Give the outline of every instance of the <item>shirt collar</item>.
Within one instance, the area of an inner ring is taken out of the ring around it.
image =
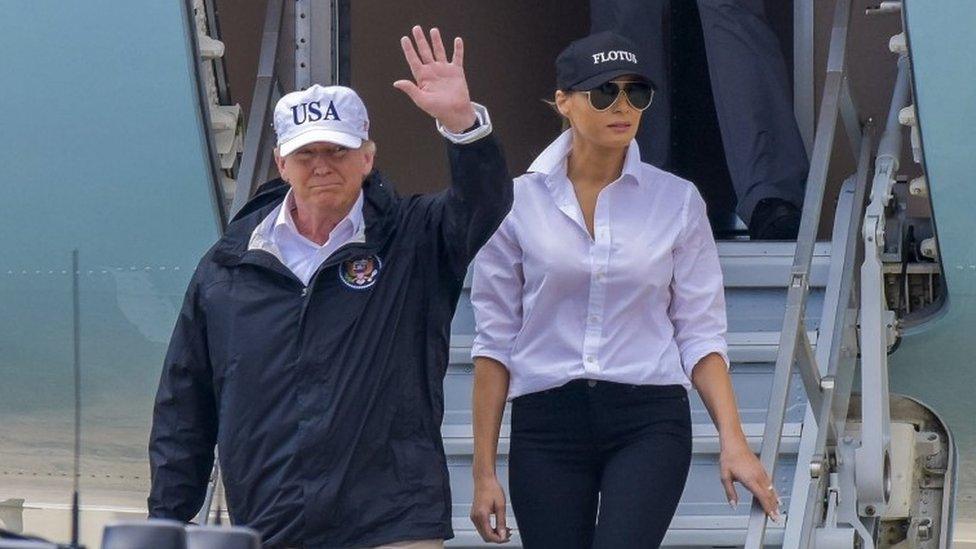
[[[296,207],[293,192],[290,188],[278,210],[272,229],[274,234],[278,234],[282,230],[287,230],[294,235],[303,236],[298,230],[292,215],[292,210]],[[353,238],[362,240],[365,232],[363,211],[364,197],[363,191],[361,189],[356,201],[345,218],[340,221],[330,233],[330,237],[338,229],[345,224],[351,224]]]
[[[572,129],[567,129],[538,156],[529,167],[528,171],[540,173],[550,176],[566,173],[566,160],[572,148]],[[622,171],[621,178],[627,176],[638,184],[642,183],[641,173],[641,160],[639,147],[636,141],[632,139],[628,147]]]

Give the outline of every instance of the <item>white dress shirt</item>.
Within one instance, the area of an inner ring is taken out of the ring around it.
[[[322,246],[310,240],[300,233],[294,221],[293,212],[295,205],[293,191],[289,190],[281,204],[272,211],[255,229],[251,238],[249,248],[260,248],[276,256],[306,287],[317,270],[336,250],[349,242],[365,242],[365,225],[363,217],[363,195],[362,190],[348,214],[331,230],[327,241]]]
[[[638,145],[631,141],[620,177],[599,192],[594,214],[594,237],[589,234],[566,167],[573,137],[569,129],[548,147],[516,182],[513,209],[475,259],[471,297],[477,329],[471,357],[485,356],[503,363],[510,372],[509,399],[554,387],[581,378],[640,385],[680,384],[689,389],[692,369],[703,357],[714,352],[720,354],[728,366],[724,290],[718,255],[701,196],[692,183],[640,161]]]
[[[271,211],[252,233],[248,249],[261,249],[275,256],[300,280],[307,286],[318,269],[333,253],[346,244],[354,242],[365,242],[365,226],[363,212],[363,192],[361,191],[351,210],[332,230],[327,241],[322,246],[310,240],[299,232],[292,216],[292,212],[295,207],[293,192],[289,190],[281,205]],[[473,129],[460,133],[452,133],[436,121],[436,126],[441,135],[455,144],[467,144],[486,136],[492,132],[492,126],[489,114],[485,107],[477,103],[472,103],[476,114],[477,124]]]

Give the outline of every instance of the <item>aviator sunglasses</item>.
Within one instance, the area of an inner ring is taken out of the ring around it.
[[[651,84],[639,81],[609,81],[595,88],[582,92],[587,95],[591,106],[598,111],[606,111],[615,103],[621,92],[625,94],[628,102],[636,110],[643,111],[649,107],[652,101],[655,89]]]

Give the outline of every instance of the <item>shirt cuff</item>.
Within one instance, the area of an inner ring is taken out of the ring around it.
[[[478,140],[488,135],[492,132],[492,124],[487,109],[482,105],[472,102],[477,119],[477,127],[468,131],[460,133],[453,133],[443,126],[439,120],[436,121],[436,127],[443,137],[455,144],[467,144]]]
[[[692,379],[692,373],[695,367],[704,357],[712,353],[718,353],[724,361],[727,369],[731,366],[728,356],[727,344],[724,338],[716,338],[695,343],[680,352],[682,359],[683,367],[688,378]]]
[[[507,369],[509,368],[510,358],[510,354],[504,351],[486,348],[475,345],[472,347],[471,356],[472,361],[479,357],[488,358],[496,361],[502,364]]]

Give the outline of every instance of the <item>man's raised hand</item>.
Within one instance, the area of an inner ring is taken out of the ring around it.
[[[393,85],[407,95],[421,109],[441,122],[446,129],[454,133],[460,133],[473,125],[477,119],[469,94],[463,67],[464,46],[460,37],[454,39],[454,49],[451,61],[447,60],[447,54],[438,29],[431,28],[429,43],[421,26],[414,26],[412,30],[413,41],[407,36],[401,37],[401,46],[414,80],[397,80]]]

